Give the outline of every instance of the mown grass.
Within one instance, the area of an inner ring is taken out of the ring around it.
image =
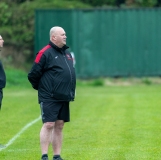
[[[64,139],[62,153],[62,157],[66,160],[92,160],[96,159],[103,160],[160,160],[161,154],[161,117],[160,119],[161,112],[160,108],[161,104],[161,85],[141,85],[119,86],[97,86],[79,85],[77,87],[76,101],[71,103],[71,122],[66,124],[64,130]],[[37,118],[40,114],[39,106],[37,102],[37,92],[30,87],[20,87],[17,90],[17,86],[4,88],[4,99],[2,109],[0,112],[0,144],[4,145],[13,137],[28,123]],[[42,124],[40,120],[25,131],[9,146],[0,152],[0,159],[21,160],[33,160],[40,159],[39,132]],[[51,146],[49,155],[51,160],[52,155]]]
[[[28,83],[27,74],[29,73],[22,71],[24,70],[20,70],[11,68],[7,68],[6,70],[5,68],[7,82],[6,84],[6,88],[16,87],[17,88],[21,88],[25,87],[26,88],[31,86],[29,82]]]

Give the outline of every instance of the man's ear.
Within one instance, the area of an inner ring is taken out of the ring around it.
[[[53,35],[52,38],[52,40],[56,41],[54,40],[56,40],[56,36]]]

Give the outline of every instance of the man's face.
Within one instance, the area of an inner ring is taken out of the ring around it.
[[[56,33],[54,37],[55,39],[56,45],[61,48],[65,45],[66,45],[66,37],[67,39],[65,31],[61,28],[59,28]]]
[[[3,46],[4,41],[1,35],[0,38],[0,48],[4,47]]]

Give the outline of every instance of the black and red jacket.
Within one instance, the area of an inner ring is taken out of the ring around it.
[[[73,64],[73,59],[70,53],[67,49],[68,48],[66,45],[62,48],[61,49],[59,48],[54,44],[50,41],[49,44],[37,53],[36,58],[30,72],[28,74],[28,79],[32,85],[34,89],[38,90],[39,104],[40,102],[53,101],[73,101],[75,96],[76,79],[75,70]]]

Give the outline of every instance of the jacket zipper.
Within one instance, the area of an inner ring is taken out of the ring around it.
[[[69,65],[66,59],[65,55],[64,54],[65,61],[68,67],[70,73],[71,81],[71,86],[72,84],[72,73]],[[72,96],[70,92],[71,98]]]

